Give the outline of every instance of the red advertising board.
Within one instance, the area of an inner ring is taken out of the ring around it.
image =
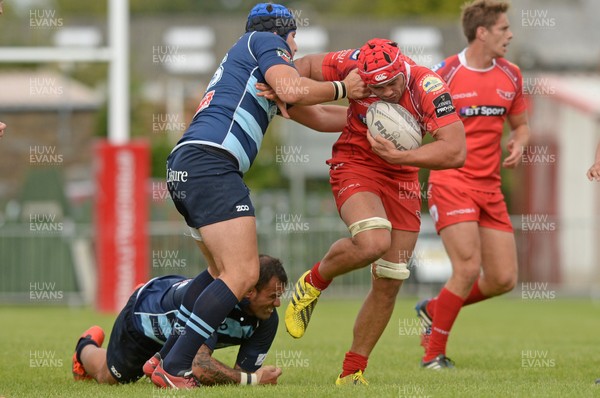
[[[96,171],[96,198],[95,209],[97,284],[97,309],[106,312],[116,312],[121,310],[137,284],[148,280],[148,236],[147,232],[148,212],[148,201],[146,186],[149,175],[149,145],[142,141],[134,141],[121,145],[115,145],[105,141],[98,144],[95,149]]]

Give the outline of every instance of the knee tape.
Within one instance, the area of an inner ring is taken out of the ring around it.
[[[389,279],[404,280],[410,277],[410,271],[407,267],[407,263],[393,263],[382,259],[378,259],[373,263],[372,267],[373,273],[376,277],[381,278],[387,278]]]
[[[379,217],[370,218],[358,221],[352,224],[348,227],[350,232],[353,237],[359,233],[367,230],[376,229],[387,229],[389,232],[392,228],[391,223],[386,219]]]

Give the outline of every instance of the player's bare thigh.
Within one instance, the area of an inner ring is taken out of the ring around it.
[[[242,298],[246,292],[252,288],[258,279],[259,269],[256,227],[255,217],[244,216],[208,225],[200,228],[201,234],[205,245],[214,260],[214,264],[219,274],[219,278],[223,280],[238,298]]]
[[[340,214],[343,221],[348,225],[366,218],[375,217],[387,218],[383,204],[379,196],[374,193],[365,191],[355,193],[352,195],[345,201],[340,210]]]
[[[199,248],[203,254],[207,262],[207,267],[210,274],[213,278],[217,278],[218,277],[220,273],[217,267],[214,259],[211,252],[210,252],[206,246],[203,241],[197,240],[195,240],[196,244]]]
[[[385,254],[382,258],[385,260],[392,262],[399,262],[408,263],[413,253],[418,237],[418,232],[408,231],[393,229],[391,236],[392,237],[390,249]]]
[[[455,294],[465,298],[470,292],[472,285],[480,274],[481,262],[481,243],[478,223],[474,221],[468,221],[450,225],[442,229],[439,233],[452,264],[452,275],[446,284],[446,287]]]
[[[340,210],[340,214],[343,221],[349,226],[354,223],[363,220],[374,217],[387,218],[383,204],[379,196],[371,192],[357,192],[351,196],[345,201]],[[384,228],[378,228],[361,232],[355,235],[353,239],[356,245],[363,246],[367,249],[375,251],[385,252],[389,247],[391,240],[391,236],[390,231]]]
[[[512,290],[517,281],[518,267],[515,238],[513,233],[490,228],[480,227],[479,232],[481,240],[481,250],[483,274],[479,284],[482,293],[487,296],[494,296]]]
[[[382,256],[382,259],[394,263],[403,263],[408,264],[409,260],[413,253],[418,237],[418,232],[405,231],[401,230],[392,230],[391,235],[392,237],[390,249]],[[372,281],[372,291],[380,295],[386,296],[394,300],[402,284],[402,280],[379,278],[374,278]]]

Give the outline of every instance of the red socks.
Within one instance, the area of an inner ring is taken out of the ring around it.
[[[333,280],[325,280],[321,275],[318,270],[320,263],[321,262],[317,262],[313,267],[310,272],[306,276],[304,280],[316,288],[321,291],[327,288],[332,281]]]
[[[345,357],[343,363],[343,370],[340,376],[342,378],[361,370],[364,372],[367,366],[368,358],[359,354],[354,353],[350,351],[345,354]]]
[[[479,279],[477,279],[474,284],[471,291],[470,291],[469,295],[465,300],[463,304],[463,306],[479,302],[488,299],[489,297],[482,294],[479,288]]]
[[[422,361],[426,362],[432,360],[440,354],[445,354],[448,337],[451,329],[465,300],[451,292],[445,288],[443,288],[435,301],[435,307],[434,311],[436,315],[433,319],[431,333],[429,340],[426,354]]]
[[[477,279],[474,284],[469,294],[463,303],[463,307],[464,306],[475,303],[491,298],[482,294],[479,288],[479,279]],[[437,297],[431,299],[428,303],[426,307],[427,312],[433,319],[435,311],[435,304],[437,300]]]

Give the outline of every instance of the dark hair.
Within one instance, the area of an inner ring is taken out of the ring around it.
[[[280,260],[276,258],[264,254],[260,254],[259,257],[260,268],[260,272],[258,281],[255,286],[256,290],[259,291],[267,285],[273,277],[277,277],[280,282],[283,286],[286,286],[288,282],[288,278],[285,269],[284,269]]]
[[[470,3],[465,3],[462,8],[462,22],[463,32],[469,44],[475,40],[478,27],[483,27],[487,29],[491,28],[496,22],[500,14],[506,13],[509,7],[508,3],[504,1],[484,0],[477,0]]]

